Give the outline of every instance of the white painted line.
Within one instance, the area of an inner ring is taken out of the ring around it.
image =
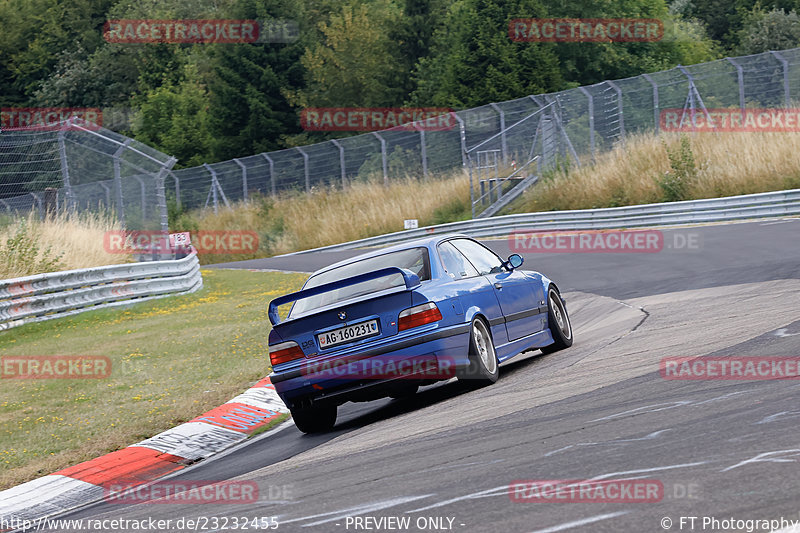
[[[582,526],[609,519],[621,516],[629,513],[629,511],[619,511],[621,512],[608,513],[561,524],[547,528],[534,531],[533,533],[553,533]]]
[[[302,525],[305,527],[309,527],[332,522],[351,516],[355,516],[392,507],[432,496],[429,494],[423,495],[397,498],[361,505],[348,509],[344,509],[297,518],[280,520],[281,525],[288,523],[310,520],[317,518],[326,517],[325,519]]]
[[[776,463],[791,462],[796,462],[796,459],[789,459],[788,457],[800,456],[800,449],[788,449],[786,450],[781,450],[761,453],[752,458],[738,463],[722,470],[724,472],[743,466],[747,464],[762,462],[772,462]],[[782,458],[777,456],[781,454],[789,454]]]
[[[797,336],[800,335],[800,332],[794,333],[788,333],[788,328],[780,328],[774,332],[774,335],[781,337]]]
[[[798,220],[799,219],[792,218],[788,218],[790,219],[785,219],[773,222],[767,222],[759,224],[762,226],[774,225],[777,224],[781,224]]]
[[[507,495],[509,490],[509,485],[503,485],[498,487],[492,488],[451,499],[420,508],[407,511],[405,513],[412,513],[424,511],[431,509],[445,506],[454,503],[465,500],[482,498],[503,495]]]

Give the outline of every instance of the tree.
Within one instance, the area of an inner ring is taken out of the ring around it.
[[[800,18],[794,10],[787,13],[782,9],[774,9],[768,12],[755,12],[749,21],[740,32],[739,45],[739,53],[744,54],[754,54],[774,50],[788,49],[800,46]]]
[[[458,0],[452,4],[444,22],[436,33],[431,55],[421,60],[417,68],[416,80],[417,88],[409,99],[413,105],[464,108],[560,89],[564,85],[553,43],[514,42],[508,37],[508,22],[514,18],[546,17],[546,9],[536,0],[516,0],[508,2],[500,0]]]
[[[322,41],[306,48],[301,60],[306,72],[305,88],[285,90],[285,94],[292,105],[299,107],[376,107],[397,105],[403,100],[402,88],[398,88],[395,82],[402,70],[395,57],[395,47],[388,35],[400,16],[400,10],[389,0],[375,0],[369,3],[347,2],[342,5],[339,11],[332,14],[328,22],[320,22],[318,28],[322,36]]]

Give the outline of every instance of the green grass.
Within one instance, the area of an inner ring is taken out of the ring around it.
[[[41,355],[86,355],[107,356],[113,365],[110,377],[103,379],[0,380],[0,490],[140,441],[190,419],[231,399],[266,375],[269,370],[267,305],[270,299],[299,288],[306,275],[226,270],[203,270],[204,288],[195,294],[140,303],[123,310],[99,310],[0,332],[0,356]]]

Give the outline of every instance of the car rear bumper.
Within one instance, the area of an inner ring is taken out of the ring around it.
[[[379,398],[402,386],[449,379],[455,375],[456,371],[468,365],[469,325],[464,324],[452,327],[436,329],[408,339],[386,343],[366,350],[337,357],[305,359],[300,367],[280,372],[273,372],[269,377],[281,398],[289,408],[324,403],[343,403],[347,401]]]

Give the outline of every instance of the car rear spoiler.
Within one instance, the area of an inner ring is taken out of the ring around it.
[[[280,319],[278,313],[278,307],[285,304],[308,297],[314,296],[335,290],[380,278],[392,275],[401,274],[405,280],[406,289],[412,289],[420,285],[420,279],[416,274],[409,270],[396,267],[388,267],[382,269],[358,275],[311,288],[302,290],[282,296],[272,300],[269,304],[268,316],[270,321],[273,326],[280,323]]]

